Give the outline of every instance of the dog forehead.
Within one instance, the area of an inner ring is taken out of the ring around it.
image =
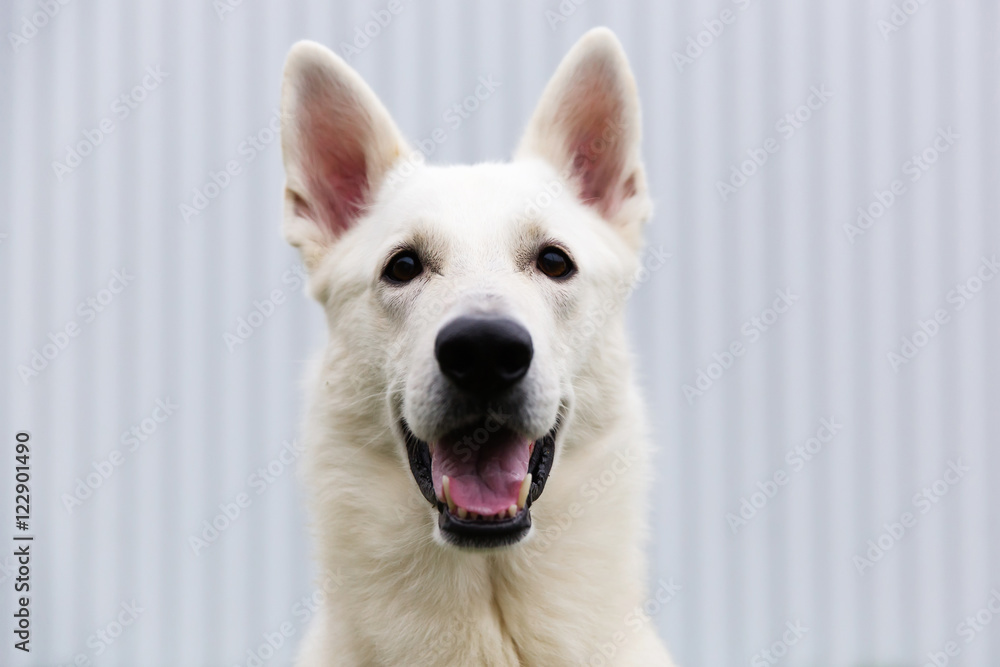
[[[439,167],[425,166],[387,188],[382,197],[381,217],[388,233],[402,233],[418,231],[442,242],[448,241],[456,245],[483,247],[485,243],[496,250],[496,242],[508,242],[529,229],[543,227],[559,217],[571,199],[554,170],[546,165],[529,161],[502,164],[496,163]]]

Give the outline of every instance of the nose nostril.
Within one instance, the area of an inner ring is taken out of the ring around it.
[[[474,350],[471,347],[460,340],[448,341],[443,345],[439,346],[437,357],[440,365],[448,374],[455,376],[464,376],[469,374],[473,369]]]
[[[471,393],[485,395],[501,391],[511,386],[525,375],[530,365],[533,352],[531,337],[525,328],[512,319],[504,318],[478,318],[467,317],[454,320],[440,331],[435,342],[435,354],[443,374],[461,388]]]
[[[516,378],[526,373],[531,357],[530,349],[519,344],[505,346],[499,350],[496,362],[497,368],[503,375]]]

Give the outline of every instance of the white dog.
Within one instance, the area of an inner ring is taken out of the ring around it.
[[[671,665],[670,659],[641,608],[646,600],[644,543],[648,457],[641,403],[631,375],[622,310],[639,264],[641,228],[652,210],[640,157],[640,111],[636,88],[621,45],[608,29],[595,29],[575,44],[548,85],[511,163],[431,167],[409,148],[374,92],[338,57],[317,43],[296,43],[287,58],[282,91],[282,144],[286,175],[284,235],[300,252],[310,276],[310,293],[325,307],[330,340],[316,369],[304,432],[304,468],[320,565],[328,593],[307,634],[298,663],[304,666],[361,665],[452,666]]]

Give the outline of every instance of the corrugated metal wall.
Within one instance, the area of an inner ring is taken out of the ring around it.
[[[783,665],[923,665],[954,640],[960,665],[1000,665],[1000,620],[984,609],[999,589],[1000,280],[985,280],[998,253],[998,31],[996,2],[724,0],[689,2],[459,2],[406,0],[383,28],[370,23],[387,2],[5,1],[0,17],[0,411],[3,457],[12,459],[14,433],[29,429],[33,444],[34,652],[20,656],[5,629],[0,664],[66,666],[83,655],[101,665],[233,665],[289,663],[313,594],[300,496],[292,471],[303,362],[324,339],[320,310],[301,293],[295,254],[279,240],[280,150],[271,128],[284,55],[293,41],[308,37],[338,48],[366,29],[376,34],[350,58],[412,139],[447,130],[436,161],[504,159],[559,59],[586,28],[604,23],[617,31],[630,55],[644,101],[646,161],[658,208],[647,239],[672,257],[635,292],[629,313],[659,450],[653,509],[652,577],[684,586],[653,618],[683,665],[756,665],[792,622],[808,629],[780,660]],[[490,74],[502,85],[457,128],[442,115]],[[7,545],[0,556],[4,627],[11,625],[12,560]],[[5,536],[13,508],[12,460],[4,460],[0,491]],[[215,541],[192,547],[207,522],[240,511]],[[285,622],[295,632],[271,655],[261,647]],[[117,618],[136,619],[114,638]]]

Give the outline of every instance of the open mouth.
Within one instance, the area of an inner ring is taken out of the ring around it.
[[[541,494],[552,466],[558,422],[542,439],[531,440],[504,427],[489,432],[474,425],[451,432],[439,441],[428,443],[416,438],[403,420],[401,426],[405,437],[410,469],[424,497],[439,510],[439,527],[443,538],[457,546],[481,548],[498,547],[515,543],[527,534],[531,525],[530,506]]]

